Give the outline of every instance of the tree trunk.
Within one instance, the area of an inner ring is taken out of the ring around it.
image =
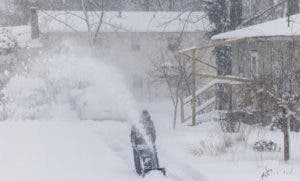
[[[237,29],[235,28],[239,26],[240,24],[241,26],[243,13],[242,7],[243,5],[242,0],[231,0],[230,3],[230,27],[228,27],[232,30]]]
[[[215,48],[216,54],[216,61],[218,72],[217,70],[217,75],[225,76],[227,75],[231,75],[232,73],[232,52],[231,47],[227,46],[220,46]],[[224,110],[228,109],[228,91],[229,89],[228,84],[218,84],[217,89],[218,95],[217,93],[218,106],[218,110]]]
[[[175,9],[174,8],[174,0],[169,0],[169,5],[168,9],[171,10]]]
[[[39,38],[39,32],[38,19],[37,8],[35,7],[31,7],[31,38],[34,39]]]
[[[276,17],[276,10],[277,9],[273,8],[271,10],[271,17],[274,18]],[[269,6],[272,7],[275,5],[274,0],[269,0]]]
[[[144,1],[145,9],[146,11],[150,11],[150,4],[151,6],[150,0],[146,0]]]
[[[285,118],[284,117],[283,124],[283,131],[282,129],[284,136],[284,161],[288,161],[290,158],[290,151],[289,147],[290,149],[289,134],[289,119]]]
[[[299,12],[299,0],[288,0],[288,12],[287,12],[289,16],[296,14],[300,13]]]

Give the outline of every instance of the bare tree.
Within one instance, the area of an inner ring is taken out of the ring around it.
[[[269,110],[278,121],[281,125],[284,139],[284,160],[287,161],[290,159],[290,149],[289,133],[290,129],[293,129],[292,122],[294,124],[296,120],[295,114],[297,111],[296,106],[300,101],[300,97],[299,91],[300,85],[298,79],[300,71],[299,62],[299,54],[296,50],[300,48],[298,47],[294,36],[291,39],[285,42],[281,43],[279,47],[275,48],[278,54],[278,60],[275,64],[272,72],[265,73],[260,76],[257,80],[261,89],[259,89],[262,95],[260,101],[268,102],[265,109],[269,109]]]
[[[100,31],[101,26],[102,26],[104,14],[103,7],[104,9],[104,2],[103,0],[99,1],[89,0],[81,0],[82,9],[84,16],[84,20],[86,24],[88,32],[89,43],[92,48],[95,44]],[[98,22],[96,22],[96,26],[94,29],[90,18],[92,17],[90,17],[93,12],[95,16],[98,17]],[[101,9],[100,16],[98,11],[91,11],[90,12],[87,10],[87,6],[91,7],[95,7],[97,9]]]
[[[288,14],[289,16],[292,15],[299,13],[299,0],[288,0],[288,7],[287,5],[288,10]]]
[[[176,128],[177,114],[177,110],[179,99],[178,100],[179,94],[179,86],[180,82],[179,78],[180,78],[178,70],[179,70],[176,64],[176,58],[166,57],[167,56],[165,53],[161,52],[160,56],[158,61],[153,61],[154,70],[151,73],[151,77],[159,84],[166,84],[167,88],[169,94],[174,108],[173,122],[173,126],[174,130]]]

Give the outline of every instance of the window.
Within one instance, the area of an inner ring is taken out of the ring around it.
[[[178,36],[174,37],[169,37],[168,40],[168,49],[172,51],[174,51],[178,50],[181,44],[181,42],[180,37],[176,37]]]
[[[139,38],[135,37],[133,38],[132,38],[131,42],[131,46],[132,50],[137,51],[139,51],[141,49],[140,40]]]
[[[246,56],[245,55],[239,47],[238,49],[238,57],[237,61],[238,71],[238,75],[242,77],[243,75],[244,77],[245,69],[244,70],[245,66],[244,67],[246,61],[245,60]]]
[[[251,51],[250,54],[250,70],[251,78],[257,77],[259,72],[259,67],[258,56],[258,52],[256,51]]]

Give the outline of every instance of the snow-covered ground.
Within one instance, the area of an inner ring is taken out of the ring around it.
[[[298,141],[300,137],[298,133],[291,133],[291,161],[287,163],[282,162],[282,150],[276,152],[260,153],[253,151],[252,146],[255,141],[262,139],[269,139],[274,141],[282,148],[282,132],[271,132],[265,129],[243,126],[241,133],[231,135],[222,133],[219,125],[215,122],[206,122],[195,127],[184,126],[178,123],[176,130],[172,130],[172,106],[170,102],[165,100],[139,103],[135,101],[126,87],[126,81],[117,69],[98,61],[88,58],[73,56],[65,52],[61,55],[53,56],[41,55],[39,61],[30,62],[23,70],[11,79],[6,88],[2,91],[4,104],[1,105],[1,117],[5,120],[0,122],[0,180],[11,181],[85,181],[102,180],[123,181],[146,180],[195,181],[238,180],[248,181],[261,180],[280,181],[284,180],[295,181],[300,176],[300,145]],[[143,179],[135,174],[132,155],[132,151],[129,137],[131,125],[136,122],[142,109],[148,109],[154,121],[157,131],[157,146],[161,165],[167,168],[167,176],[163,177],[160,173],[152,172]]]
[[[237,141],[239,138],[233,138],[235,145],[224,149],[222,141],[229,140],[230,136],[223,135],[217,129],[207,123],[200,125],[196,128],[178,126],[177,130],[172,129],[170,104],[166,102],[143,103],[143,107],[148,108],[152,114],[157,128],[158,140],[157,138],[158,149],[161,165],[167,167],[167,178],[156,172],[150,174],[144,179],[140,178],[135,174],[132,159],[132,152],[129,139],[130,127],[129,122],[105,121],[55,120],[7,121],[0,123],[0,179],[8,181],[17,180],[27,181],[54,180],[59,181],[74,180],[113,180],[117,181],[136,180],[178,180],[197,181],[206,180],[210,181],[219,180],[271,180],[297,180],[300,172],[300,162],[299,146],[297,142],[300,136],[292,133],[292,160],[288,163],[282,162],[282,152],[266,153],[259,153],[252,151],[250,143],[261,137],[274,138],[279,141],[277,137],[282,134],[278,132],[270,133],[257,129],[246,134],[248,139],[246,143]]]
[[[219,124],[215,122],[208,122],[201,124],[196,127],[187,127],[179,125],[176,130],[171,130],[171,115],[167,117],[166,110],[168,106],[166,102],[162,109],[158,105],[153,104],[151,109],[154,114],[154,119],[158,128],[159,139],[158,140],[161,156],[161,161],[167,166],[168,171],[176,175],[184,180],[207,180],[211,181],[220,180],[241,180],[245,181],[262,180],[268,180],[272,181],[281,180],[298,180],[300,172],[300,144],[297,143],[300,138],[300,133],[291,133],[291,161],[287,163],[283,163],[283,150],[274,152],[257,152],[253,151],[252,147],[255,142],[262,139],[272,140],[278,144],[278,147],[282,148],[282,144],[283,138],[282,133],[278,131],[272,132],[267,129],[249,127],[244,125],[241,126],[242,133],[232,135],[223,133],[220,128]],[[156,103],[162,106],[164,104]]]

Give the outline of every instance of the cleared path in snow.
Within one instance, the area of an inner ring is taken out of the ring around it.
[[[97,130],[94,126],[98,123],[92,122],[39,122],[4,122],[0,123],[0,180],[11,181],[71,181],[116,180],[141,180],[134,173],[130,167],[114,152],[103,141],[100,134],[95,131]]]
[[[87,124],[77,122],[73,123],[69,122],[4,122],[0,124],[0,179],[8,181],[16,180],[29,181],[61,181],[103,180],[110,180],[117,172],[121,178],[130,179],[127,169],[118,157],[114,156],[107,147],[95,133],[88,129]]]
[[[129,124],[111,121],[99,122],[93,121],[71,122],[28,121],[24,122],[0,122],[0,180],[11,181],[87,181],[111,180],[113,181],[156,180],[182,180],[182,178],[177,177],[171,175],[164,177],[159,173],[152,173],[145,179],[138,177],[134,172],[131,149],[129,139]]]

